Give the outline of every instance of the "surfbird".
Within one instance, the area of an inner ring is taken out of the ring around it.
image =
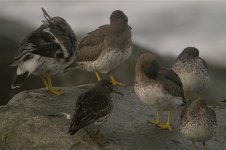
[[[206,88],[209,81],[209,72],[208,67],[205,61],[200,57],[199,56],[199,51],[197,48],[193,47],[186,47],[178,57],[175,64],[173,65],[172,69],[177,73],[181,80],[183,84],[184,91],[186,99],[196,99],[200,97],[200,93]]]
[[[111,13],[110,19],[110,24],[101,26],[97,29],[91,32],[84,38],[83,38],[79,44],[79,48],[78,55],[76,60],[67,70],[73,67],[91,72],[95,72],[97,79],[100,80],[99,72],[100,73],[108,74],[111,80],[114,85],[125,86],[125,84],[119,82],[115,79],[110,71],[118,66],[127,60],[131,54],[132,50],[131,28],[128,24],[128,18],[121,10],[116,10]]]
[[[183,136],[187,139],[191,141],[192,141],[192,149],[194,150],[195,146],[195,142],[202,142],[203,144],[203,149],[205,149],[205,142],[209,140],[215,135],[215,131],[217,126],[216,114],[215,113],[211,108],[207,106],[204,100],[198,99],[199,100],[190,101],[188,102],[182,111],[181,116],[180,127],[180,131]]]
[[[148,106],[153,110],[157,111],[157,116],[155,121],[153,122],[148,122],[155,125],[163,129],[168,129],[166,130],[172,131],[172,129],[170,125],[170,117],[171,111],[184,104],[183,96],[183,89],[182,84],[179,78],[176,73],[172,70],[161,67],[160,66],[155,57],[150,53],[145,53],[140,56],[137,61],[135,71],[135,84],[134,88],[135,92],[143,103],[144,103]],[[159,115],[161,111],[167,111],[167,121],[164,125],[160,122]]]
[[[97,131],[94,135],[96,143],[101,144],[100,130],[99,129],[104,122],[108,119],[113,110],[113,102],[111,97],[111,93],[116,93],[121,95],[123,94],[114,90],[113,85],[110,80],[104,79],[99,81],[98,81],[94,87],[79,96],[76,102],[76,104],[73,117],[71,121],[71,124],[68,131],[68,132],[71,136],[81,129],[92,124],[96,124],[94,125],[97,126],[98,130]]]
[[[77,41],[76,37],[73,31],[67,22],[62,18],[57,16],[55,17],[50,17],[46,11],[42,7],[43,14],[46,19],[41,26],[26,37],[25,37],[20,46],[16,55],[15,55],[13,63],[11,63],[11,66],[17,66],[17,71],[14,79],[11,86],[12,89],[21,87],[25,80],[32,74],[38,76],[40,76],[44,83],[47,91],[56,95],[60,95],[64,93],[57,89],[52,86],[51,78],[50,77],[62,71],[74,61],[76,53]]]

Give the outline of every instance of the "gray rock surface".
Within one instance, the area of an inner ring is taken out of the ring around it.
[[[85,89],[75,87],[61,88],[65,93],[63,96],[57,97],[48,93],[42,89],[26,91],[20,93],[16,95],[9,101],[8,105],[0,107],[0,150],[72,150],[87,149],[91,150],[102,149],[114,149],[159,150],[191,150],[191,142],[182,137],[179,132],[179,124],[180,110],[173,112],[172,121],[173,132],[169,133],[169,132],[150,125],[146,124],[146,120],[153,120],[155,112],[153,112],[148,108],[142,104],[134,93],[132,87],[122,88],[118,89],[125,94],[124,96],[116,95],[112,95],[114,102],[114,112],[107,122],[105,123],[101,129],[101,134],[103,138],[104,146],[98,146],[87,134],[83,129],[73,136],[68,135],[67,132],[70,122],[71,121],[58,115],[60,112],[73,113],[74,106],[77,98],[80,93],[85,91]],[[214,108],[216,112],[218,121],[218,127],[216,136],[207,143],[207,150],[226,150],[226,116],[226,109],[222,107],[220,108]],[[196,142],[196,148],[201,150],[201,144]]]

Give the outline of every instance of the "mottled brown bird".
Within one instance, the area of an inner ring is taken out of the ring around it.
[[[178,57],[175,64],[172,67],[173,70],[177,73],[180,78],[182,82],[186,99],[196,99],[200,97],[200,93],[206,88],[209,81],[209,70],[207,65],[205,61],[200,57],[199,56],[199,50],[196,48],[192,47],[188,47],[184,49]]]
[[[117,11],[113,11],[110,17],[110,24],[101,26],[96,30],[92,32],[88,33],[88,35],[84,38],[83,38],[79,44],[79,49],[77,58],[75,62],[70,66],[68,68],[74,67],[78,69],[87,70],[85,71],[95,72],[98,80],[100,80],[99,73],[106,73],[110,76],[111,82],[115,85],[125,86],[125,84],[119,82],[115,79],[110,71],[118,66],[127,60],[130,56],[132,51],[131,28],[128,24],[128,19],[126,15],[120,10],[115,10]]]
[[[202,142],[203,144],[203,149],[205,150],[205,142],[209,140],[215,135],[215,131],[217,126],[216,114],[215,114],[214,110],[207,106],[204,100],[197,99],[199,100],[189,101],[186,105],[186,106],[182,111],[181,116],[180,127],[180,131],[183,136],[187,139],[191,141],[192,141],[192,149],[194,150],[195,148],[195,142]]]
[[[181,82],[178,76],[177,75],[173,70],[164,68],[159,65],[156,59],[153,55],[149,53],[145,53],[140,56],[137,61],[135,71],[135,84],[134,88],[135,92],[143,103],[144,103],[148,106],[153,110],[157,111],[157,119],[153,122],[149,122],[163,129],[168,129],[166,130],[172,131],[172,129],[170,125],[170,117],[171,111],[184,104],[183,97],[184,99],[183,91],[183,87]],[[161,124],[159,117],[159,112],[161,111],[167,111],[168,113],[168,118],[166,124]]]

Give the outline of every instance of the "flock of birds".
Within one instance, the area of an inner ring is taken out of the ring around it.
[[[19,88],[31,74],[41,77],[47,91],[55,95],[60,96],[63,92],[53,87],[51,80],[51,76],[61,72],[66,72],[72,69],[79,69],[89,71],[95,73],[98,81],[94,87],[81,94],[77,99],[73,117],[68,132],[71,136],[81,129],[93,124],[97,126],[97,132],[91,135],[98,144],[102,144],[99,127],[108,119],[113,109],[113,102],[111,97],[111,93],[124,94],[115,90],[114,85],[123,86],[126,85],[116,80],[112,74],[111,70],[123,63],[130,57],[132,51],[131,28],[128,24],[128,18],[122,11],[118,10],[113,11],[110,17],[110,24],[100,26],[99,28],[87,34],[87,36],[78,42],[74,33],[69,24],[62,17],[50,17],[46,11],[42,8],[45,19],[42,25],[27,36],[22,42],[11,66],[17,66],[16,75],[12,83],[12,88]],[[199,57],[199,49],[192,47],[187,47],[181,52],[172,68],[165,68],[160,66],[156,58],[153,54],[149,53],[142,54],[138,59],[135,68],[135,80],[134,91],[141,101],[152,109],[157,112],[156,120],[147,122],[160,128],[172,131],[170,124],[170,119],[171,111],[175,110],[181,106],[185,106],[181,113],[180,130],[182,135],[193,143],[191,149],[195,148],[195,142],[202,142],[205,150],[205,142],[214,136],[217,124],[215,112],[211,108],[207,106],[204,100],[200,98],[200,94],[207,86],[209,79],[209,73],[208,68],[204,60]],[[160,121],[160,112],[167,112],[167,121],[164,123]],[[110,79],[101,79],[100,73],[108,74]]]

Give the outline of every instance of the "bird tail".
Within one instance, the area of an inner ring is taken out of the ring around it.
[[[76,126],[74,122],[72,122],[69,128],[68,133],[68,134],[73,135],[74,134],[78,131],[79,131],[80,128],[77,126]]]
[[[24,82],[27,78],[28,76],[28,72],[24,72],[26,73],[20,74],[21,75],[16,74],[11,85],[11,89],[13,89],[21,87]]]
[[[75,62],[74,62],[68,66],[64,69],[64,73],[68,72],[69,71],[72,69],[80,69],[80,67],[79,63]]]

